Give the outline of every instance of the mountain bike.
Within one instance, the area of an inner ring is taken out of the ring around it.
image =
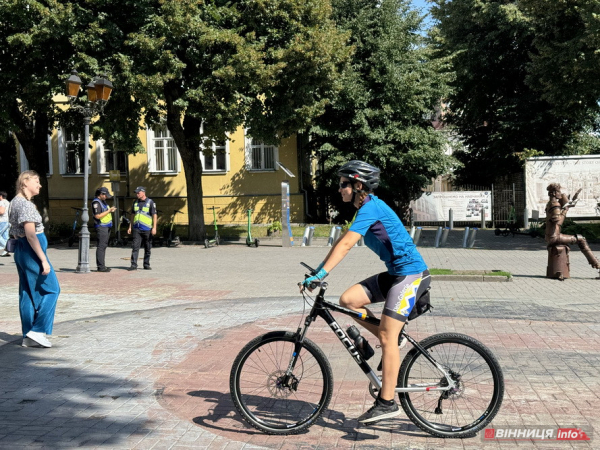
[[[332,310],[378,326],[380,319],[355,312],[325,300],[327,282],[321,282],[311,284],[311,289],[320,288],[304,323],[296,332],[274,331],[257,337],[249,342],[237,355],[230,372],[230,391],[235,408],[251,426],[267,434],[286,435],[299,433],[314,425],[327,408],[332,397],[333,385],[332,369],[325,354],[315,343],[305,337],[310,326],[319,317],[323,318],[368,378],[370,394],[375,398],[381,387],[381,380],[365,359],[364,354],[332,316]],[[501,368],[492,352],[474,338],[459,333],[442,333],[430,336],[418,342],[407,334],[405,325],[400,336],[414,346],[405,356],[400,367],[396,389],[402,408],[412,422],[422,430],[436,437],[449,438],[472,437],[492,420],[500,409],[504,393],[504,381]],[[305,305],[312,299],[302,290]],[[302,262],[312,276],[316,271]]]

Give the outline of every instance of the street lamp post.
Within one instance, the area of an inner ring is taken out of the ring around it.
[[[76,109],[83,115],[84,121],[84,189],[82,215],[82,226],[79,235],[79,239],[78,264],[76,269],[76,273],[90,273],[90,267],[89,262],[90,234],[88,228],[89,215],[88,212],[88,188],[89,166],[89,127],[92,117],[103,112],[104,107],[109,98],[113,87],[110,81],[106,77],[102,75],[87,85],[87,100],[85,105],[81,105],[75,104],[82,83],[76,70],[73,70],[67,81],[67,94],[71,107]]]

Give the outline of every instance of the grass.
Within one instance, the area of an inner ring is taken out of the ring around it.
[[[510,272],[498,270],[490,270],[492,271],[484,270],[462,270],[444,269],[430,268],[429,270],[431,275],[474,275],[497,276],[510,278],[512,275]]]

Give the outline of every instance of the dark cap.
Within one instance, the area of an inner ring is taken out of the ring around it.
[[[96,196],[98,196],[102,194],[106,194],[107,198],[109,199],[113,197],[110,193],[107,187],[102,187],[96,190]]]
[[[137,188],[136,186],[135,193],[138,193],[143,191],[144,193],[146,190],[146,188],[142,186],[138,186]]]

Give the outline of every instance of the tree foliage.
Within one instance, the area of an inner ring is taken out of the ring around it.
[[[382,169],[382,183],[376,194],[405,208],[411,199],[420,197],[422,188],[429,184],[432,177],[447,172],[451,161],[444,153],[447,136],[434,130],[431,120],[442,99],[447,93],[448,76],[444,59],[433,60],[420,32],[422,17],[403,0],[335,0],[333,4],[335,21],[340,29],[350,33],[350,41],[354,49],[352,60],[340,81],[340,93],[311,129],[311,144],[322,162],[319,180],[324,188],[329,188],[334,202],[338,202],[336,169],[351,158],[365,160]]]
[[[542,10],[555,11],[575,2],[558,1],[554,2],[531,0],[433,0],[432,15],[438,21],[430,34],[438,56],[451,58],[455,75],[446,120],[455,126],[465,145],[465,151],[455,154],[464,164],[463,169],[457,171],[457,176],[464,181],[485,185],[496,176],[520,171],[521,156],[531,149],[547,155],[560,155],[572,152],[583,143],[590,146],[588,133],[593,121],[583,108],[568,109],[558,97],[569,98],[574,92],[568,87],[569,73],[568,54],[557,44],[545,41],[552,36],[560,36],[577,26],[571,21],[558,25],[565,18],[555,15],[556,23],[533,16],[533,5]],[[562,73],[553,73],[556,59],[565,61]],[[562,84],[546,81],[562,76]],[[546,48],[552,48],[558,52],[551,58]],[[524,10],[523,3],[531,6]]]
[[[107,33],[122,35],[122,45],[113,55],[117,81],[131,88],[138,112],[142,110],[148,126],[166,122],[179,151],[185,171],[190,221],[190,239],[203,240],[205,232],[202,196],[202,167],[200,157],[200,144],[205,140],[224,140],[227,134],[243,124],[252,130],[252,137],[275,143],[299,130],[307,127],[313,117],[321,113],[335,89],[335,82],[349,52],[345,45],[345,36],[337,30],[329,18],[330,7],[328,2],[315,0],[251,0],[239,2],[183,0],[132,2],[126,18],[121,14],[123,1],[105,0],[98,27]]]
[[[577,0],[548,2],[540,0],[521,0],[521,5],[533,29],[534,35],[533,44],[535,49],[532,53],[527,78],[528,83],[542,93],[542,98],[548,101],[558,114],[577,117],[581,122],[594,126],[595,119],[600,112],[600,3],[596,0]]]
[[[0,10],[0,133],[7,135],[11,131],[17,136],[32,169],[39,173],[42,186],[41,194],[35,199],[40,211],[47,220],[49,202],[46,176],[48,159],[46,154],[48,134],[56,122],[58,112],[54,99],[55,94],[63,92],[65,71],[73,61],[74,51],[71,40],[77,37],[77,29],[75,25],[81,19],[80,10],[73,4],[56,0],[41,1],[33,0],[3,0]]]

